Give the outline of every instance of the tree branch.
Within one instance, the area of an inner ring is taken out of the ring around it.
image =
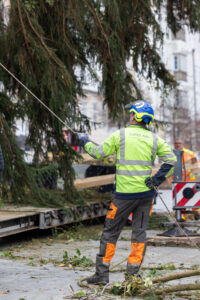
[[[64,71],[66,75],[67,84],[70,85],[70,77],[67,71],[65,66],[60,61],[53,53],[48,47],[41,36],[36,30],[33,25],[31,21],[28,13],[24,7],[24,11],[27,17],[28,22],[32,30],[39,40],[43,47],[46,51],[51,59],[55,62],[57,66],[58,66],[65,70]]]
[[[26,47],[30,57],[31,57],[32,60],[32,57],[29,45],[29,41],[28,39],[26,30],[24,24],[22,16],[20,4],[19,0],[17,0],[17,4],[19,17],[22,29],[22,30],[24,37]]]
[[[152,292],[156,294],[156,295],[160,295],[164,294],[163,295],[167,293],[172,293],[180,291],[185,291],[196,290],[200,290],[200,284],[182,284],[180,285],[172,286],[164,288],[156,289],[152,289]],[[149,294],[149,290],[146,291],[142,293],[141,292],[141,296],[144,296]]]
[[[165,282],[169,281],[183,278],[188,277],[200,275],[200,270],[193,270],[195,271],[190,271],[179,273],[171,274],[166,276],[160,277],[159,277],[152,279],[153,284],[154,283],[158,283]]]
[[[8,146],[10,150],[10,152],[13,158],[14,158],[14,153],[13,153],[10,141],[6,133],[6,131],[3,124],[1,117],[0,120],[0,125],[2,129],[3,133],[8,144]]]
[[[108,53],[111,61],[112,63],[112,56],[111,54],[109,41],[107,36],[104,30],[100,20],[95,10],[90,7],[90,6],[87,2],[86,0],[83,0],[88,7],[90,11],[96,20],[99,26],[103,36],[104,36],[105,39],[108,47]]]

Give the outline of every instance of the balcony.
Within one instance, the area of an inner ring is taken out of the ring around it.
[[[174,76],[177,82],[178,81],[187,81],[187,73],[183,71],[177,70],[179,71],[174,71]]]

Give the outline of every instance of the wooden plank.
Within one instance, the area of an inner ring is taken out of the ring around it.
[[[82,158],[78,161],[79,164],[83,164],[100,165],[110,165],[112,166],[116,164],[116,160],[114,155],[109,156],[104,159],[97,159],[93,158],[87,153],[83,153],[81,154]]]
[[[11,235],[18,234],[23,232],[27,232],[27,231],[39,229],[39,226],[34,226],[26,228],[21,228],[3,233],[0,233],[0,238],[6,237]]]
[[[110,174],[108,175],[104,175],[100,176],[90,177],[82,179],[76,179],[74,182],[74,184],[77,189],[81,189],[93,187],[104,185],[111,184],[114,182],[115,174]]]
[[[148,237],[147,240],[148,245],[155,246],[173,246],[177,247],[178,246],[182,247],[187,246],[194,247],[195,243],[198,246],[200,246],[200,236],[190,236],[189,239],[186,237],[178,237],[174,236],[170,237],[162,236],[155,236],[151,237]]]
[[[99,186],[110,184],[112,184],[113,183],[115,178],[115,174],[108,174],[110,175],[105,175],[99,176],[89,177],[81,179],[76,179],[74,182],[75,187],[78,189],[82,189]],[[156,173],[159,170],[157,169],[153,169],[152,174],[152,175]]]
[[[29,216],[31,216],[39,214],[39,213],[32,212],[28,212],[14,211],[6,211],[0,210],[0,222],[2,222],[8,220],[14,219],[21,218]]]

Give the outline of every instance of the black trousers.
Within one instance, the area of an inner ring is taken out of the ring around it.
[[[109,267],[111,260],[114,255],[117,241],[123,227],[126,223],[129,216],[132,212],[132,224],[131,247],[131,252],[128,258],[127,271],[129,274],[133,274],[137,273],[139,269],[143,259],[145,253],[146,243],[146,230],[153,205],[152,206],[153,197],[149,198],[145,198],[126,200],[116,199],[112,202],[108,211],[105,222],[104,227],[100,241],[100,249],[99,254],[97,254],[96,268],[96,272],[101,275],[106,274],[108,275]]]

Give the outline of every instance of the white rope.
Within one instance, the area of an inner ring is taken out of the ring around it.
[[[38,101],[55,117],[66,127],[73,133],[76,134],[76,133],[72,128],[67,125],[65,121],[64,121],[55,113],[40,99],[28,88],[10,71],[0,62],[0,66],[10,74],[19,84],[23,87]]]

